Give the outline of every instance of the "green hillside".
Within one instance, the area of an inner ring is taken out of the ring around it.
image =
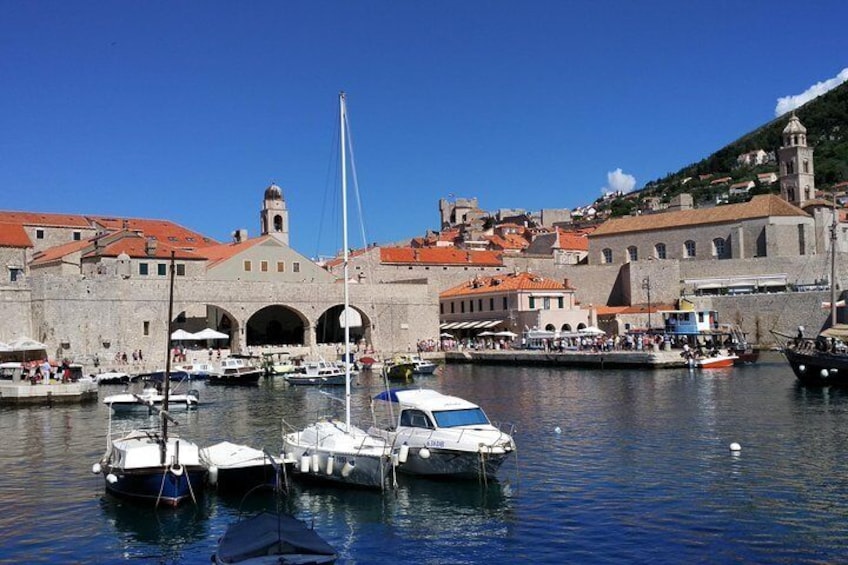
[[[666,202],[679,193],[686,192],[692,194],[696,204],[714,203],[719,195],[727,192],[727,186],[713,186],[709,184],[715,178],[732,177],[729,184],[750,180],[755,181],[756,186],[750,191],[750,195],[769,192],[779,193],[779,183],[762,186],[757,182],[757,173],[777,171],[777,162],[771,163],[754,168],[737,166],[737,156],[759,149],[776,154],[782,143],[781,134],[790,116],[785,114],[717,151],[706,158],[664,178],[649,182],[636,196],[635,203],[633,196],[608,203],[613,216],[626,214],[639,206],[638,200],[650,196],[659,196]],[[807,143],[815,148],[814,159],[815,179],[817,188],[826,189],[838,183],[848,180],[848,81],[840,86],[798,108],[795,112],[807,130]]]

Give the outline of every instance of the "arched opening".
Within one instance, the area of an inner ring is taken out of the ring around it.
[[[275,232],[281,232],[283,229],[283,223],[282,216],[280,215],[275,215],[273,219],[274,229]]]
[[[245,334],[247,346],[276,345],[304,345],[305,322],[302,316],[296,311],[281,305],[272,305],[263,308],[252,315],[247,321]]]
[[[330,308],[323,313],[319,319],[316,326],[316,343],[320,344],[335,343],[344,343],[344,328],[340,322],[340,317],[344,309],[343,305],[337,305]],[[371,343],[371,322],[363,312],[359,309],[352,306],[350,307],[358,313],[361,320],[361,325],[354,325],[359,320],[352,320],[350,330],[350,337],[351,343],[359,343],[364,340],[366,344]]]
[[[545,326],[545,330],[548,331],[552,332],[556,331],[556,327],[552,324],[548,324]]]
[[[570,332],[571,330],[571,325],[567,323],[562,325],[561,330],[566,332]]]

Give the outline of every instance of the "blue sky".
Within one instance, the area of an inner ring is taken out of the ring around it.
[[[635,188],[700,159],[773,118],[780,98],[801,95],[818,83],[837,77],[848,65],[845,28],[848,6],[844,1],[596,1],[303,1],[57,2],[0,0],[0,209],[98,214],[169,219],[225,242],[236,227],[256,236],[263,189],[273,180],[281,186],[290,211],[292,247],[307,255],[330,254],[339,248],[335,149],[338,90],[347,91],[366,240],[384,243],[400,241],[439,227],[437,200],[452,196],[477,197],[482,208],[572,208],[590,203],[609,188]]]

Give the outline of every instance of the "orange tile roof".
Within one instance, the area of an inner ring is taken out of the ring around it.
[[[92,228],[91,224],[84,216],[78,215],[12,211],[0,211],[0,222],[7,223],[13,223],[21,225],[52,227],[79,228]]]
[[[558,230],[558,244],[560,249],[580,251],[588,251],[588,238],[586,233],[582,232],[567,232],[562,230]]]
[[[488,277],[478,277],[446,290],[440,293],[440,298],[491,293],[494,292],[540,290],[552,290],[569,291],[573,289],[556,280],[546,278],[527,272],[501,274]]]
[[[51,263],[57,261],[70,254],[84,249],[92,244],[92,240],[79,240],[70,242],[43,250],[35,254],[30,264],[32,266],[37,266]]]
[[[609,235],[686,227],[697,225],[715,224],[775,216],[789,217],[794,216],[810,217],[804,211],[775,195],[755,195],[749,202],[702,209],[686,210],[612,219],[608,220],[595,230],[589,237]]]
[[[455,248],[439,248],[381,247],[380,252],[380,261],[385,264],[415,264],[448,265],[503,266],[501,254],[493,251],[462,250]]]
[[[147,238],[132,234],[107,243],[96,252],[92,241],[91,247],[83,254],[83,258],[91,258],[96,256],[111,257],[116,257],[123,253],[134,259],[150,259],[165,260],[170,259],[173,250],[175,259],[184,260],[204,260],[204,257],[196,253],[181,248],[167,242],[157,241],[152,254],[148,252]]]
[[[220,263],[229,259],[241,252],[267,240],[271,235],[266,235],[249,239],[245,241],[236,243],[220,244],[205,247],[196,253],[209,261],[207,268],[213,267]]]
[[[16,223],[0,223],[0,247],[23,248],[34,247],[22,224]]]
[[[111,231],[125,229],[142,232],[145,237],[152,237],[163,243],[184,248],[202,248],[220,244],[216,241],[168,220],[129,218],[122,218],[99,216],[90,216],[91,221],[102,227]]]

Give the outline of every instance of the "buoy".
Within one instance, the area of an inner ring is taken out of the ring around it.
[[[821,377],[826,378],[829,376],[828,370],[826,369],[822,369],[820,372]]]
[[[112,484],[116,483],[118,479],[117,478],[114,474],[110,473],[106,476],[107,483],[108,481],[111,485]]]
[[[729,447],[732,452],[737,452],[741,451],[741,445],[738,443],[735,442],[731,443]]]
[[[301,473],[308,473],[310,468],[310,458],[308,454],[304,453],[301,458],[300,469]]]
[[[562,429],[558,426],[554,428],[554,432],[557,434],[561,434]]]
[[[216,486],[218,478],[218,467],[213,465],[208,468],[208,483],[212,486]]]
[[[94,474],[98,474],[101,473],[101,466],[99,463],[95,463],[92,467],[92,471]]]
[[[398,462],[401,464],[406,463],[408,457],[409,449],[408,443],[404,442],[400,447],[398,455]]]
[[[430,455],[430,451],[427,447],[422,447],[419,451],[419,456],[423,459],[429,459]]]
[[[804,364],[800,364],[798,367],[798,370],[803,373],[804,372],[806,371],[806,367]]]
[[[325,471],[327,475],[331,475],[333,474],[334,466],[334,457],[332,454],[328,456],[326,465],[326,469]]]
[[[318,473],[321,471],[320,464],[320,458],[318,453],[313,453],[311,457],[311,469],[314,473]]]
[[[341,472],[342,477],[347,478],[351,474],[355,467],[355,460],[348,460],[344,465]]]

